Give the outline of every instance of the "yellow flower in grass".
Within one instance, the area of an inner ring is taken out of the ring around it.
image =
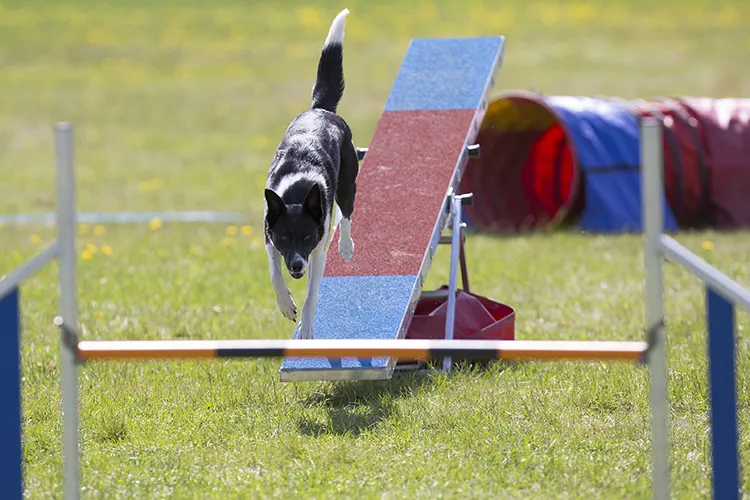
[[[147,192],[159,190],[163,188],[164,183],[163,179],[159,178],[152,178],[139,182],[138,189],[142,192]]]
[[[102,225],[95,225],[93,229],[93,234],[99,236],[104,235],[106,232],[106,230],[104,226]]]
[[[586,2],[572,2],[567,7],[567,14],[569,18],[581,24],[597,18],[597,12],[596,7]]]
[[[233,238],[229,237],[225,237],[220,241],[221,246],[228,247],[233,245],[235,240]]]
[[[252,234],[253,232],[253,230],[252,226],[249,225],[245,225],[241,227],[241,233],[246,236],[248,236]]]
[[[702,248],[705,250],[710,251],[714,249],[714,246],[713,242],[707,240],[702,243]]]
[[[309,27],[316,27],[321,26],[323,22],[323,18],[322,14],[320,10],[313,6],[303,6],[298,9],[297,12],[299,22],[304,26]]]
[[[95,313],[97,318],[101,318],[100,319],[104,317],[104,316],[103,312],[99,311],[98,311]]]
[[[111,255],[112,252],[112,248],[108,245],[102,245],[101,250],[103,254],[107,256]]]
[[[93,253],[88,250],[84,250],[81,255],[81,256],[83,259],[84,260],[91,260],[93,257]]]
[[[31,236],[31,240],[33,244],[37,244],[41,243],[41,238],[38,234],[34,234]]]
[[[86,245],[86,251],[90,252],[92,255],[96,253],[97,253],[98,249],[96,245],[90,243]]]
[[[226,234],[229,236],[236,236],[238,232],[238,230],[237,226],[233,225],[231,225],[226,228]]]
[[[155,218],[150,221],[149,220],[148,226],[150,230],[155,231],[161,228],[163,224],[161,219],[159,218]]]

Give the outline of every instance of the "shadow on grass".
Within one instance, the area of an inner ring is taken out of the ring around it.
[[[391,380],[375,381],[351,381],[339,382],[325,386],[323,392],[314,392],[301,403],[309,408],[324,408],[325,418],[321,420],[303,416],[296,423],[301,434],[316,437],[329,434],[356,436],[373,429],[394,415],[398,410],[398,400],[410,398],[436,385],[440,385],[450,379],[451,375],[446,376],[439,371],[419,373],[412,371],[397,371]],[[453,370],[452,374],[470,371],[474,372],[503,371],[513,367],[508,365],[490,367],[486,365],[466,362],[458,362]]]
[[[316,437],[327,434],[358,436],[362,433],[374,428],[397,412],[397,400],[415,395],[420,391],[434,383],[437,374],[425,374],[421,375],[411,372],[404,373],[396,372],[391,380],[371,381],[345,381],[327,385],[322,392],[316,392],[308,396],[303,403],[307,407],[323,407],[326,417],[321,421],[307,417],[299,418],[298,427],[301,433]]]

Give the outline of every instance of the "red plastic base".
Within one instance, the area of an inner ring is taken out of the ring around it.
[[[515,312],[513,308],[485,297],[459,290],[457,294],[454,331],[453,338],[457,340],[514,340]],[[447,297],[438,299],[428,298],[420,298],[406,336],[409,339],[444,339],[447,310]],[[443,286],[439,290],[447,290],[448,286]]]
[[[453,339],[458,340],[515,340],[515,312],[512,307],[472,293],[458,290],[456,299],[455,320]],[[407,339],[444,339],[447,311],[447,298],[427,298],[421,297],[419,301],[406,336]],[[403,360],[396,364],[402,369],[408,369],[418,367],[414,361]],[[443,286],[438,290],[447,290],[448,286]]]

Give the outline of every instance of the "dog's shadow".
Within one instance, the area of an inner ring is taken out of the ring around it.
[[[398,399],[410,397],[433,383],[434,376],[430,374],[418,374],[411,372],[396,373],[392,379],[379,381],[354,381],[338,382],[325,386],[323,390],[310,395],[301,403],[308,408],[324,407],[325,415],[322,419],[303,416],[298,421],[298,429],[303,434],[315,437],[328,434],[358,436],[364,432],[375,428],[390,417],[397,411]]]
[[[326,412],[323,418],[305,415],[298,419],[297,425],[300,432],[306,435],[316,437],[324,435],[343,435],[356,436],[373,429],[392,416],[398,411],[398,400],[416,396],[446,375],[437,370],[442,366],[442,361],[438,360],[421,367],[429,369],[420,373],[408,370],[396,371],[391,379],[378,381],[354,381],[338,382],[322,386],[324,390],[313,392],[300,403],[316,414],[321,406]],[[467,360],[456,360],[452,373],[447,377],[466,371],[481,373],[500,372],[517,369],[516,363],[479,362]]]

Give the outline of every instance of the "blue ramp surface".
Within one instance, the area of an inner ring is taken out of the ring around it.
[[[416,276],[330,276],[322,279],[315,322],[316,338],[325,339],[349,339],[354,338],[393,339],[400,328],[402,320],[407,312]],[[311,371],[327,380],[335,380],[359,378],[384,378],[388,367],[388,357],[358,359],[354,358],[333,359],[321,358],[285,358],[281,369],[282,379],[291,380],[303,379]]]

